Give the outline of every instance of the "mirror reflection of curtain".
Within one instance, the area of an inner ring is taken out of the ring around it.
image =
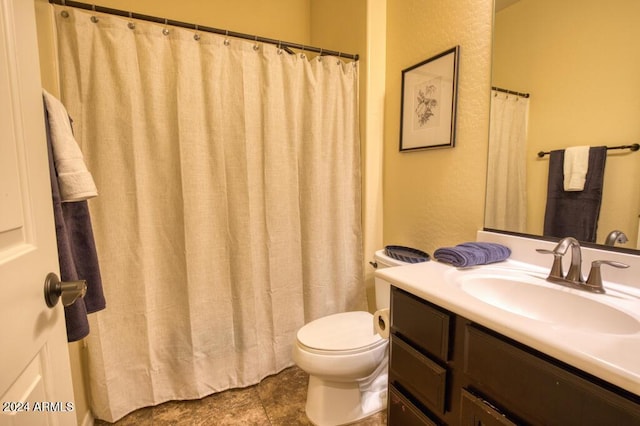
[[[485,226],[489,228],[506,229],[518,232],[526,232],[526,147],[529,99],[492,90],[491,109],[489,155],[488,165],[495,165],[488,170]]]
[[[308,59],[281,51],[276,47],[204,33],[196,41],[193,31],[159,25],[137,21],[133,29],[126,18],[102,15],[93,23],[89,12],[66,8],[67,19],[56,8],[63,100],[74,120],[76,134],[101,194],[91,206],[108,308],[90,318],[91,332],[86,341],[93,414],[111,422],[135,409],[177,399],[192,399],[230,388],[248,386],[293,364],[292,349],[298,329],[310,320],[336,312],[367,309],[363,277],[360,189],[360,149],[358,135],[358,64],[345,63],[333,57]]]

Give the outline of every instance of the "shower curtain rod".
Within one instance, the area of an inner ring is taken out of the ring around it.
[[[640,150],[640,144],[636,143],[634,144],[628,145],[624,145],[609,147],[607,145],[606,149],[609,150],[628,149],[633,152],[633,151],[637,151]],[[540,159],[546,155],[550,154],[550,152],[539,151],[537,155]]]
[[[524,93],[510,90],[492,86],[492,90],[514,95],[526,98],[530,98],[530,94],[528,93]]]
[[[69,0],[49,0],[49,3],[54,4],[82,9],[140,20],[152,22],[200,31],[213,33],[264,43],[276,45],[283,49],[289,53],[295,53],[289,49],[291,48],[318,53],[323,56],[326,55],[336,56],[356,61],[360,58],[358,54],[351,54],[295,43],[278,40],[242,33],[178,21],[147,15],[80,2]]]

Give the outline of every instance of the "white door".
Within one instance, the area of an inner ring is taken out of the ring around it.
[[[72,425],[76,423],[63,309],[61,302],[53,309],[48,308],[44,299],[44,280],[49,271],[59,274],[50,186],[37,48],[34,4],[32,0],[0,0],[0,405],[0,425]]]

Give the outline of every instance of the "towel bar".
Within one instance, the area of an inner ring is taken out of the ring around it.
[[[607,150],[628,149],[631,151],[636,151],[640,150],[640,144],[636,143],[635,144],[627,145],[623,145],[610,147],[606,147]],[[540,159],[546,155],[550,154],[550,152],[547,152],[541,151],[537,153],[537,155]]]

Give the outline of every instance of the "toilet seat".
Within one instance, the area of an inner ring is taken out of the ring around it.
[[[354,354],[369,351],[388,342],[374,331],[372,314],[364,311],[356,311],[335,314],[317,319],[303,326],[297,333],[297,342],[302,349],[312,353],[331,355],[341,355]]]

